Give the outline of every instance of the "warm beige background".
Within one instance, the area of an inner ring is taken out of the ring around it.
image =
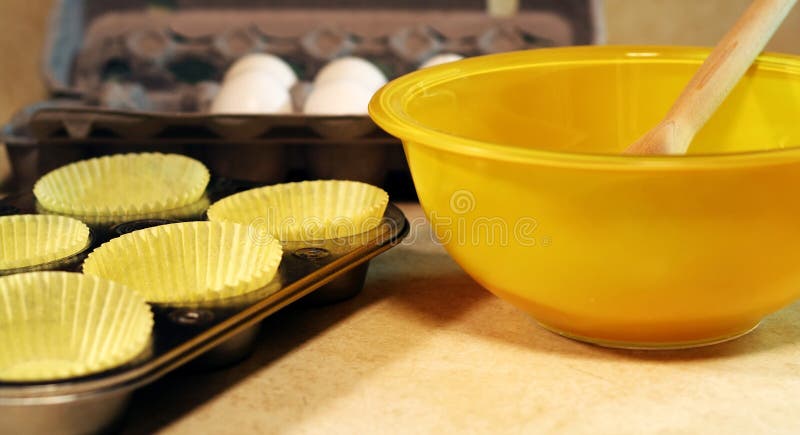
[[[608,43],[616,44],[640,44],[644,43],[686,45],[713,45],[750,2],[750,0],[605,0]],[[768,46],[768,50],[800,54],[800,7],[796,7],[787,18]]]
[[[606,18],[608,42],[614,44],[669,44],[712,45],[749,2],[749,0],[606,0]],[[38,67],[46,22],[46,14],[52,0],[0,0],[0,54],[0,123],[4,123],[18,107],[42,98],[44,94]],[[800,54],[800,6],[789,17],[770,44],[768,49]],[[0,145],[0,185],[7,172],[4,150]]]
[[[47,25],[47,12],[53,0],[0,0],[0,72],[0,125],[5,123],[16,110],[24,105],[43,98],[45,94],[39,72],[39,63],[44,36]],[[8,174],[8,167],[4,146],[0,145],[0,187]]]

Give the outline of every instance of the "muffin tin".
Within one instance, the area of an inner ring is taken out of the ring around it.
[[[20,383],[0,382],[0,433],[84,433],[97,431],[110,424],[123,410],[133,391],[192,361],[195,366],[209,368],[235,363],[251,351],[261,320],[295,301],[311,304],[329,303],[353,296],[361,290],[370,259],[399,243],[409,231],[409,225],[401,211],[390,202],[379,225],[354,242],[353,237],[315,242],[291,242],[283,244],[284,254],[276,278],[261,289],[210,304],[151,304],[155,321],[152,340],[152,351],[147,355],[123,366],[93,375],[61,381]],[[133,230],[173,222],[169,220],[152,219],[92,228],[103,233],[102,237],[94,239],[93,247],[107,239]],[[8,197],[0,201],[0,209],[30,212],[36,208],[31,192]],[[212,179],[207,195],[214,201],[237,191],[241,187],[226,180]],[[57,269],[77,271],[80,261],[69,264],[58,265]]]
[[[353,179],[383,186],[394,198],[414,196],[400,143],[375,126],[368,116],[244,115],[210,115],[204,112],[217,90],[227,66],[248,52],[268,52],[282,57],[294,67],[302,81],[291,90],[298,108],[309,91],[309,81],[328,60],[345,55],[361,56],[375,63],[390,79],[407,72],[438,53],[455,52],[468,56],[537,47],[600,43],[603,39],[599,0],[521,0],[516,15],[494,16],[486,12],[486,0],[403,2],[402,8],[390,1],[337,1],[335,5],[319,0],[257,2],[253,0],[236,0],[222,5],[202,0],[151,2],[142,0],[122,1],[61,0],[58,4],[45,54],[44,73],[53,98],[25,109],[4,127],[0,139],[6,143],[18,183],[25,189],[42,173],[74,160],[116,152],[151,151],[188,153],[202,161],[217,175],[260,183],[323,178]]]

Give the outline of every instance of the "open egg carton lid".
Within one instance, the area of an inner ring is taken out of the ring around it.
[[[417,0],[411,1],[239,0],[223,2],[204,0],[61,0],[56,3],[43,64],[46,81],[53,96],[63,98],[59,104],[43,104],[29,115],[26,127],[35,140],[108,138],[157,139],[180,132],[198,131],[206,139],[237,140],[262,138],[311,141],[341,140],[370,142],[386,136],[365,116],[315,116],[298,114],[229,115],[207,113],[225,70],[242,55],[255,52],[273,53],[288,62],[301,80],[291,91],[295,107],[301,107],[315,73],[330,60],[349,55],[362,57],[374,63],[390,79],[413,70],[435,54],[452,52],[467,56],[541,47],[603,43],[600,0]],[[63,97],[73,100],[65,105]]]

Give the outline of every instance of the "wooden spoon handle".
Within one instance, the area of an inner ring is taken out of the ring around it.
[[[754,0],[744,13],[718,44],[693,77],[667,114],[666,118],[673,120],[679,129],[687,129],[692,136],[701,129],[721,104],[771,38],[797,0]],[[674,152],[685,153],[689,143],[685,143],[685,148]]]
[[[717,45],[692,78],[660,124],[625,151],[630,154],[685,154],[694,136],[705,124],[724,100],[767,43],[797,0],[754,0],[738,20]]]

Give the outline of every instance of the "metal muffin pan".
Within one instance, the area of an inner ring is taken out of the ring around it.
[[[370,259],[398,244],[409,232],[409,224],[400,210],[390,202],[379,227],[356,237],[308,243],[284,244],[284,254],[277,277],[264,288],[233,298],[209,304],[177,305],[152,304],[155,322],[150,352],[124,366],[94,375],[55,382],[25,383],[0,382],[0,433],[30,433],[39,434],[62,433],[76,434],[96,432],[110,425],[124,409],[133,391],[188,363],[205,368],[213,368],[237,362],[251,352],[262,320],[282,308],[301,299],[311,303],[328,303],[352,296],[361,290]],[[12,205],[22,210],[30,209],[31,195],[23,195],[0,200],[0,206]],[[128,224],[134,227],[165,223],[160,221]],[[322,291],[316,301],[307,299]]]

